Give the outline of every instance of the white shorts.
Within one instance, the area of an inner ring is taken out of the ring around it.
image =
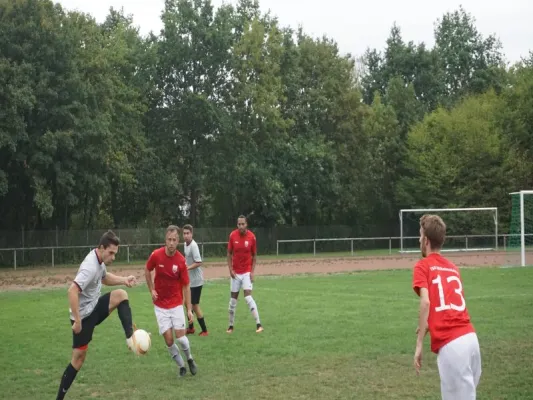
[[[253,286],[252,281],[251,283],[250,273],[245,273],[243,274],[235,274],[237,278],[230,278],[231,282],[231,292],[235,293],[239,292],[241,288],[244,290],[252,290]]]
[[[476,399],[476,389],[480,379],[481,373],[481,360],[479,344],[476,333],[473,332],[462,336],[448,343],[439,350],[437,360],[441,384],[441,394],[443,400],[472,400]]]
[[[154,305],[155,313],[156,317],[159,328],[159,332],[161,335],[165,332],[170,329],[178,330],[182,330],[186,329],[184,311],[184,309],[182,305],[169,309],[165,309]]]

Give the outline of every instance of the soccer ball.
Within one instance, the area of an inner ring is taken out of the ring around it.
[[[151,346],[151,337],[149,333],[142,329],[138,329],[134,331],[132,338],[133,340],[133,351],[138,355],[142,355],[146,354],[149,350]]]

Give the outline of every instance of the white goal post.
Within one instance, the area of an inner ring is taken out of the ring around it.
[[[467,242],[465,243],[465,247],[456,247],[446,248],[441,251],[446,252],[469,251],[489,251],[498,249],[498,207],[474,207],[470,208],[436,208],[402,209],[399,211],[400,227],[400,253],[410,253],[419,252],[419,249],[413,250],[406,249],[403,242],[407,239],[413,240],[419,238],[417,237],[406,235],[404,224],[404,215],[409,213],[419,214],[416,222],[418,227],[418,220],[423,214],[430,213],[434,213],[438,214],[442,213],[459,212],[470,213],[474,212],[478,213],[480,212],[492,214],[494,226],[494,231],[489,235],[478,235],[481,237],[490,237],[493,233],[494,241],[494,246],[469,247]],[[467,241],[467,236],[471,237],[475,237],[475,235],[469,235],[461,233],[459,236],[447,235],[448,238],[457,237],[464,237]],[[443,218],[446,223],[446,219],[444,216]],[[418,230],[416,234],[418,236]]]
[[[520,210],[516,210],[514,203],[511,211],[511,230],[510,234],[513,235],[513,229],[515,232],[517,227],[513,227],[513,220],[516,215],[517,211],[519,212],[519,221],[520,243],[520,250],[521,266],[526,266],[526,249],[527,245],[526,240],[526,236],[531,236],[531,234],[526,234],[526,220],[525,213],[526,215],[525,201],[524,199],[526,195],[533,195],[533,190],[519,190],[521,191],[509,193],[511,196],[515,195],[519,195],[519,209]]]

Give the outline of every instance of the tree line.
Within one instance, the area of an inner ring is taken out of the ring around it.
[[[124,11],[111,9],[102,24],[87,14],[68,10],[48,0],[0,0],[0,210],[2,229],[61,229],[122,228],[191,223],[195,226],[233,226],[239,214],[250,215],[254,226],[343,224],[353,226],[360,235],[390,234],[397,226],[399,208],[500,206],[503,226],[508,222],[511,200],[508,192],[533,187],[533,55],[509,67],[496,36],[483,37],[476,29],[474,18],[462,8],[443,15],[434,26],[435,46],[403,40],[400,27],[393,25],[384,51],[370,49],[359,58],[340,52],[334,38],[309,36],[301,29],[281,26],[274,15],[261,12],[258,1],[245,0],[215,8],[209,0],[166,0],[161,16],[163,30],[143,36]]]

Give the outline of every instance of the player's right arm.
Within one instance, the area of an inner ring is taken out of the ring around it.
[[[68,290],[68,295],[69,303],[74,319],[74,323],[72,326],[74,333],[78,334],[81,330],[81,320],[79,312],[79,298],[80,288],[76,283],[72,283]]]
[[[82,263],[79,270],[70,287],[68,290],[68,295],[69,303],[74,319],[74,323],[72,327],[73,331],[77,334],[81,331],[82,327],[81,319],[79,311],[79,293],[85,289],[89,283],[93,281],[96,273],[96,269],[92,268],[88,265]]]
[[[419,373],[422,362],[423,342],[428,329],[428,321],[430,305],[428,286],[428,270],[422,262],[418,262],[415,267],[413,274],[413,288],[420,298],[419,307],[419,315],[418,326],[416,331],[417,337],[414,360],[414,364],[417,374]]]
[[[233,268],[232,258],[233,250],[233,240],[230,233],[229,241],[228,239],[227,254],[227,262],[229,271],[231,278],[235,279],[235,274]]]
[[[156,266],[155,251],[152,253],[147,261],[145,269],[145,279],[150,293],[153,300],[154,301],[156,301],[158,297],[157,291],[155,290],[152,277],[152,272]]]

